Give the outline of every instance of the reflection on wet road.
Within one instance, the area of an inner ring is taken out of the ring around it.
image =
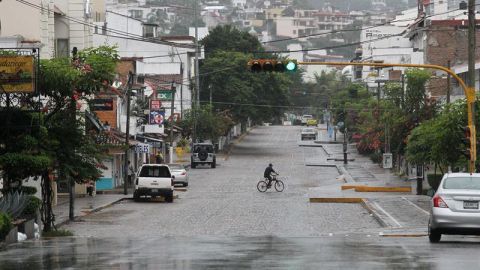
[[[22,243],[10,246],[8,250],[0,253],[0,270],[21,269],[197,269],[478,269],[480,238],[472,237],[461,238],[462,242],[448,241],[431,246],[425,238],[381,238],[376,236],[356,235],[347,236],[331,236],[308,238],[254,237],[176,237],[133,239],[65,238]]]

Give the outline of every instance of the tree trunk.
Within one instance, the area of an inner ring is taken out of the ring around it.
[[[43,231],[48,232],[52,230],[52,229],[56,229],[54,224],[55,218],[53,213],[52,202],[52,197],[53,195],[51,183],[49,176],[49,172],[45,171],[42,175],[41,180],[42,202],[40,210],[41,214],[41,218],[43,225]]]

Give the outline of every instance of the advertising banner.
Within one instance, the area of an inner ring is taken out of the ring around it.
[[[35,93],[35,85],[34,83],[35,73],[34,56],[0,56],[0,89],[7,93]]]
[[[162,125],[164,121],[165,117],[165,109],[161,107],[161,101],[159,100],[151,100],[150,103],[149,123],[150,124]]]

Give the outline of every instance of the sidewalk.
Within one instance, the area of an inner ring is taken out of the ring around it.
[[[421,236],[426,235],[430,208],[430,197],[421,195],[415,195],[410,182],[395,175],[388,169],[384,169],[371,161],[368,157],[359,155],[354,144],[349,144],[347,150],[349,159],[348,164],[343,164],[343,134],[337,132],[337,142],[329,137],[326,130],[326,125],[319,125],[319,133],[318,140],[312,145],[302,145],[313,147],[322,147],[325,154],[311,162],[306,166],[321,166],[336,167],[340,175],[338,184],[310,189],[308,194],[311,202],[332,203],[359,203],[371,213],[385,229],[381,236]]]
[[[117,194],[99,194],[94,196],[76,197],[74,204],[74,210],[75,218],[84,216],[89,214],[93,212],[99,211],[115,203],[125,199],[131,198],[131,191],[129,195]],[[69,221],[69,197],[62,197],[64,196],[58,198],[58,204],[52,208],[55,215],[55,222],[56,226],[61,226]]]

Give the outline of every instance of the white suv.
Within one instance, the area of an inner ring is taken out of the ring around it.
[[[174,178],[168,166],[163,164],[144,164],[139,169],[135,183],[135,189],[133,197],[135,201],[139,200],[141,196],[149,196],[153,198],[160,196],[164,197],[166,202],[173,202]]]

